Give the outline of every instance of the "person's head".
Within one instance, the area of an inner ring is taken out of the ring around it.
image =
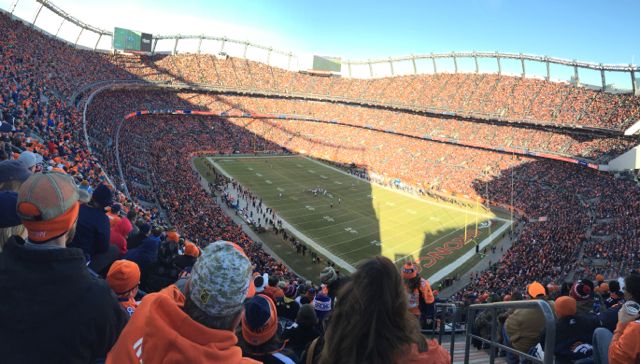
[[[112,205],[113,203],[113,195],[111,190],[108,186],[104,184],[100,184],[93,192],[91,199],[92,204],[98,207],[103,209]]]
[[[610,292],[614,292],[616,293],[620,291],[620,283],[617,281],[619,280],[612,280],[608,282]]]
[[[572,297],[568,296],[562,296],[555,300],[554,308],[557,316],[559,318],[571,316],[575,316],[577,311],[577,304],[576,300]]]
[[[596,277],[596,282],[600,283],[604,282],[605,279],[603,275],[601,274],[597,274]]]
[[[546,296],[546,291],[544,286],[540,283],[536,281],[533,282],[527,286],[527,292],[531,299],[544,299]]]
[[[336,272],[334,268],[329,266],[328,266],[323,269],[319,276],[321,282],[328,285],[329,284],[335,281],[338,277]]]
[[[517,291],[516,291],[511,294],[511,301],[518,301],[523,300],[523,294],[521,292]]]
[[[8,160],[0,162],[0,191],[18,191],[22,183],[27,180],[32,173],[23,163],[17,160]]]
[[[244,344],[248,346],[250,351],[254,353],[263,353],[272,351],[272,345],[270,345],[273,341],[277,341],[277,333],[279,324],[276,307],[273,301],[267,295],[258,294],[246,302],[242,318],[242,326],[241,333]]]
[[[146,236],[148,235],[151,229],[151,225],[148,223],[144,223],[139,226],[139,231],[141,235]]]
[[[314,307],[310,304],[303,304],[300,308],[298,312],[295,320],[300,326],[307,327],[311,327],[317,324],[318,320]]]
[[[386,363],[395,362],[395,359],[408,344],[417,343],[422,351],[427,350],[417,318],[408,311],[407,298],[400,273],[392,261],[385,257],[375,257],[363,262],[352,276],[350,281],[341,288],[339,293],[340,299],[336,304],[327,331],[325,344],[321,356],[321,363]]]
[[[254,284],[258,293],[263,292],[265,288],[266,288],[269,282],[269,276],[266,272],[262,275],[255,275],[254,280]]]
[[[624,280],[625,285],[624,289],[625,299],[634,301],[640,304],[640,274],[636,273],[627,276]]]
[[[313,305],[317,316],[320,321],[326,316],[330,315],[332,308],[332,303],[330,297],[322,293],[318,293],[315,297],[313,301]]]
[[[593,289],[592,285],[589,285],[590,282],[582,281],[584,280],[580,280],[575,282],[571,289],[570,294],[576,301],[583,301],[589,299],[593,297]]]
[[[250,291],[250,282],[252,271],[251,263],[245,254],[232,243],[225,241],[218,241],[208,245],[202,253],[192,268],[184,310],[192,319],[205,326],[213,329],[228,330],[233,331],[239,325],[243,306],[243,302]]]
[[[40,154],[29,151],[24,151],[19,156],[18,160],[24,164],[27,169],[34,173],[41,171],[41,164],[44,158]]]
[[[71,177],[61,173],[53,172],[51,173],[37,173],[30,176],[21,186],[18,195],[16,210],[28,232],[28,239],[33,243],[46,243],[63,247],[73,239],[79,210],[79,197],[75,183]]]
[[[187,241],[185,242],[184,251],[184,255],[190,256],[196,258],[200,257],[200,250],[194,243]]]
[[[130,208],[126,215],[128,220],[133,223],[135,220],[137,216],[137,214],[134,208]]]
[[[122,297],[133,297],[137,294],[140,281],[141,273],[138,265],[134,262],[122,259],[124,260],[117,260],[111,265],[106,278],[108,284],[117,296]]]
[[[276,276],[272,275],[268,277],[268,285],[272,287],[277,287],[278,285],[279,280]]]

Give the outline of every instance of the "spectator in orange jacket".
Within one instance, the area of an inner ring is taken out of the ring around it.
[[[607,363],[616,364],[623,364],[640,363],[640,315],[629,313],[627,307],[623,306],[618,312],[618,323],[613,334],[605,328],[598,328],[594,333],[593,341],[594,351],[594,360],[595,364]],[[634,272],[625,278],[625,298],[628,306],[629,301],[640,302],[640,274]]]
[[[402,276],[407,294],[408,298],[408,307],[410,312],[420,318],[420,322],[424,325],[433,317],[435,306],[435,299],[430,285],[428,281],[419,275],[419,267],[414,263],[410,261],[407,261],[402,268]]]
[[[250,290],[250,281],[252,273],[251,263],[244,253],[230,242],[218,241],[207,246],[193,268],[190,280],[186,286],[184,296],[174,284],[157,293],[148,294],[143,300],[108,356],[107,363],[156,363],[161,362],[208,363],[258,363],[251,359],[243,357],[234,332],[240,323],[243,310],[243,302]]]
[[[402,280],[398,270],[392,261],[385,257],[376,257],[363,262],[342,289],[326,333],[320,361],[321,364],[366,363],[374,364],[401,363],[419,363],[442,364],[451,362],[450,355],[434,340],[428,340],[421,334],[418,319],[407,310],[407,296],[403,287]]]

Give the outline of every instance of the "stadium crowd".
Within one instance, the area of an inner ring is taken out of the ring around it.
[[[638,266],[638,236],[636,226],[640,196],[635,182],[563,163],[520,157],[338,125],[237,118],[143,116],[124,123],[118,150],[124,181],[118,171],[114,149],[116,131],[123,115],[134,110],[164,108],[264,110],[342,120],[349,111],[345,106],[181,93],[127,91],[102,93],[91,105],[89,130],[93,154],[86,148],[79,111],[65,100],[79,87],[99,80],[150,77],[198,82],[215,80],[220,84],[332,95],[335,82],[346,96],[395,100],[400,81],[418,92],[416,102],[435,107],[490,112],[518,118],[542,116],[564,122],[620,129],[637,111],[638,100],[533,80],[491,76],[441,75],[367,81],[349,81],[298,75],[244,60],[188,55],[133,59],[78,50],[17,23],[2,14],[0,28],[6,36],[0,40],[1,196],[0,295],[0,358],[7,363],[54,362],[139,362],[176,361],[368,363],[446,363],[452,360],[436,342],[423,338],[416,314],[436,300],[423,283],[409,293],[404,285],[413,273],[405,267],[401,272],[388,258],[376,257],[362,263],[348,281],[328,266],[319,277],[320,287],[295,276],[250,239],[199,186],[199,177],[191,168],[191,156],[203,150],[216,153],[282,152],[282,148],[346,164],[352,163],[414,185],[517,207],[529,220],[502,259],[473,280],[458,297],[482,303],[492,294],[512,297],[525,290],[531,299],[557,298],[554,305],[559,332],[568,317],[582,315],[594,334],[565,342],[556,355],[587,355],[588,350],[575,351],[575,343],[590,344],[592,358],[617,363],[637,362],[640,357],[638,315],[623,301],[640,301],[640,274],[627,272]],[[530,311],[516,310],[505,319],[505,343],[526,352],[539,340],[538,317]],[[372,125],[409,133],[422,133],[422,121],[397,113],[356,110],[345,122],[360,126]],[[561,296],[552,292],[571,272],[580,277],[594,277],[597,269],[612,277],[625,275],[624,290],[602,279],[574,281]],[[467,137],[493,141],[486,133],[508,133],[513,127],[478,125]],[[525,136],[538,143],[549,136],[546,131],[511,131],[516,144]],[[625,139],[597,144],[605,152],[629,147]],[[443,120],[425,120],[450,138],[455,130]],[[485,96],[459,96],[457,90],[488,90]],[[606,261],[597,268],[581,259],[582,255]],[[489,103],[503,95],[500,112]],[[133,200],[118,191],[125,181]],[[566,142],[563,135],[550,148]],[[407,302],[413,296],[423,303]],[[572,98],[573,105],[559,108]],[[472,126],[456,121],[462,129]],[[607,233],[607,240],[593,238]],[[156,202],[157,209],[144,206]]]

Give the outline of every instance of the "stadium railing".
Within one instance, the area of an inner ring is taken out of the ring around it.
[[[442,344],[444,335],[449,334],[450,346],[449,350],[452,358],[454,357],[454,350],[457,328],[459,325],[459,311],[457,305],[453,303],[436,303],[435,308],[435,314],[434,316],[433,325],[422,330],[422,333],[429,335],[433,338],[437,334],[439,344]],[[439,322],[439,325],[435,325]]]
[[[493,364],[495,360],[497,349],[502,349],[516,355],[521,359],[525,359],[535,363],[550,364],[554,363],[555,329],[555,317],[551,307],[545,300],[530,300],[526,301],[501,302],[482,304],[476,304],[470,305],[467,309],[466,334],[465,351],[465,363],[469,363],[469,358],[472,338],[490,346],[490,363]],[[544,359],[541,359],[502,344],[498,342],[497,331],[499,329],[497,317],[498,310],[503,309],[535,309],[540,308],[544,316],[545,326]],[[493,310],[491,326],[491,339],[489,340],[477,335],[473,334],[474,323],[477,311]]]

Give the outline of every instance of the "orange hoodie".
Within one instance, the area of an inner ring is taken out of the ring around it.
[[[246,364],[260,363],[251,359],[242,357],[242,350],[237,345],[237,339],[234,333],[230,331],[210,329],[192,320],[181,308],[184,303],[185,298],[174,284],[159,292],[150,294],[144,298],[107,357],[106,364],[139,363],[151,364],[158,363],[213,363]]]
[[[451,364],[451,356],[447,351],[434,340],[426,340],[428,347],[428,351],[424,352],[420,352],[417,344],[412,344],[409,349],[403,353],[400,357],[396,359],[395,363],[400,364]]]
[[[609,349],[609,363],[614,364],[623,364],[640,363],[640,319],[626,324],[618,322]]]

